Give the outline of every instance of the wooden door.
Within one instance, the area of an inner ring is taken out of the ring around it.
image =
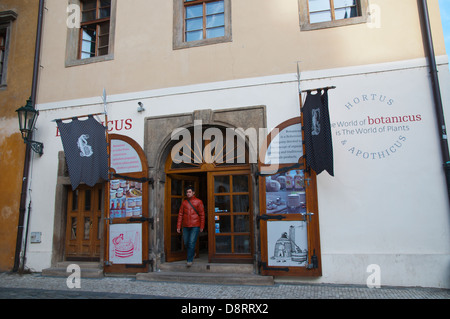
[[[187,186],[193,185],[197,191],[199,188],[199,177],[191,175],[168,174],[166,182],[165,223],[165,245],[166,261],[170,262],[182,260],[186,259],[186,252],[181,233],[177,233],[177,221],[179,209],[183,200],[185,199],[186,193],[185,191]]]
[[[208,176],[208,224],[209,262],[252,262],[253,254],[253,225],[251,179],[251,174],[247,171],[228,171],[224,172],[211,172]]]
[[[101,230],[100,230],[102,210],[102,185],[98,184],[92,188],[81,184],[75,191],[69,190],[68,197],[66,232],[65,259],[69,260],[99,260],[100,256],[100,250]]]

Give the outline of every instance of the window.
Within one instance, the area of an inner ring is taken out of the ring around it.
[[[17,13],[13,11],[9,10],[9,11],[0,12],[0,87],[6,87],[7,67],[9,48],[9,44],[10,32],[12,23],[17,17]]]
[[[174,19],[175,23],[174,32],[174,49],[184,48],[204,45],[231,41],[231,25],[230,0],[174,0]]]
[[[96,62],[105,61],[113,59],[114,46],[115,24],[116,0],[69,0],[69,6],[78,8],[77,14],[79,14],[80,27],[68,27],[68,33],[66,51],[66,67],[80,65]],[[74,14],[72,11],[68,14]]]
[[[1,27],[0,28],[0,84],[3,83],[3,79],[5,78],[3,76],[4,72],[4,68],[6,72],[6,69],[5,61],[6,51],[6,40],[7,28]]]
[[[99,56],[107,55],[109,51],[110,18],[111,10],[111,0],[85,0],[81,2],[82,5],[81,10],[81,25],[79,47],[79,58],[84,59]]]
[[[185,11],[185,41],[187,42],[205,39],[220,37],[225,35],[224,5],[224,1],[206,1],[184,0]]]
[[[311,30],[324,28],[335,27],[352,24],[363,23],[367,22],[367,0],[299,0],[301,25],[301,30]]]

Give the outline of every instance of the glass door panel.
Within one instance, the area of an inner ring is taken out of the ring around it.
[[[167,179],[166,183],[167,191],[165,221],[166,221],[165,234],[166,260],[169,262],[182,260],[186,258],[186,253],[183,242],[182,233],[177,233],[177,222],[179,209],[185,197],[185,190],[187,186],[192,185],[198,190],[199,178],[195,176],[181,175],[167,175]]]
[[[250,175],[246,171],[238,172],[224,172],[210,173],[208,181],[210,187],[207,195],[210,197],[208,210],[209,232],[209,256],[210,262],[219,261],[240,261],[251,260],[253,247],[252,242],[253,237],[250,222],[252,219],[252,195],[250,189]]]

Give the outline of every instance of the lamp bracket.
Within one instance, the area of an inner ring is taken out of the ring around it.
[[[39,154],[39,156],[42,156],[43,154],[43,150],[44,146],[43,143],[38,142],[30,140],[24,139],[24,141],[25,143],[30,145],[33,151]]]

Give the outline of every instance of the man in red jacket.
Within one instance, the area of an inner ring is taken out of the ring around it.
[[[195,253],[195,246],[198,238],[199,232],[203,232],[205,224],[205,217],[204,206],[201,200],[195,197],[195,189],[190,185],[186,190],[186,194],[187,198],[183,201],[179,210],[177,225],[177,232],[181,234],[181,227],[183,227],[183,238],[187,251],[187,267],[191,267]]]

